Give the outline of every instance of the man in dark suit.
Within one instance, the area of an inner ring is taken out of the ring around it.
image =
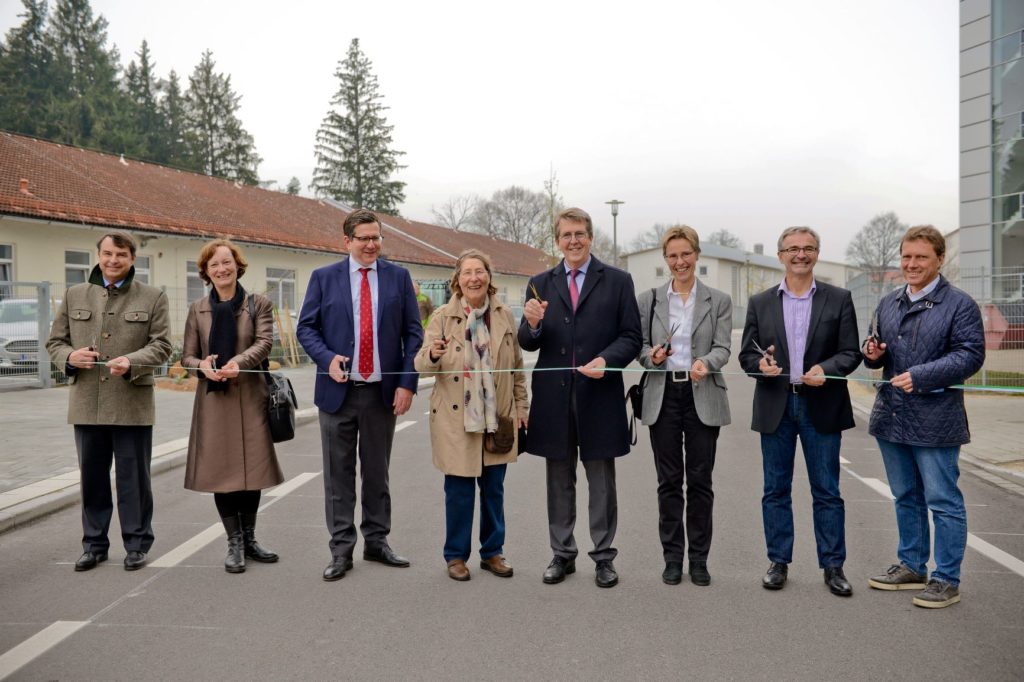
[[[424,337],[409,271],[379,258],[382,247],[381,226],[376,216],[366,209],[352,211],[344,222],[344,242],[350,257],[312,272],[297,327],[298,340],[318,367],[314,400],[320,411],[326,515],[332,560],[322,574],[325,581],[340,580],[352,566],[352,557],[357,535],[354,522],[357,441],[361,476],[362,521],[359,527],[364,539],[364,559],[398,567],[409,567],[409,561],[393,552],[387,541],[392,519],[388,478],[389,462],[397,416],[407,413],[418,384],[413,361]]]
[[[612,587],[619,581],[613,563],[618,551],[612,546],[617,524],[617,506],[614,458],[627,454],[630,447],[621,372],[605,372],[605,368],[625,368],[637,355],[641,346],[640,318],[630,274],[592,258],[593,225],[588,213],[573,207],[560,213],[553,226],[563,262],[531,279],[518,336],[522,349],[540,352],[532,382],[533,397],[530,412],[526,451],[546,458],[547,498],[550,542],[554,556],[544,574],[544,583],[556,584],[575,571],[576,544],[573,534],[576,515],[575,499],[577,459],[582,460],[589,486],[589,521],[594,550],[589,554],[596,563],[596,584],[601,587]]]
[[[842,378],[854,371],[860,359],[856,316],[850,292],[815,280],[813,273],[821,244],[817,233],[807,226],[786,228],[778,239],[778,256],[785,268],[783,283],[750,298],[739,358],[744,371],[756,377],[752,429],[761,433],[764,479],[762,510],[768,557],[771,564],[761,583],[766,589],[779,590],[785,585],[792,556],[794,530],[791,497],[796,441],[800,438],[813,498],[813,518],[818,559],[827,586],[834,595],[850,596],[853,592],[842,570],[845,559],[845,511],[839,488],[841,432],[854,426],[847,382]]]

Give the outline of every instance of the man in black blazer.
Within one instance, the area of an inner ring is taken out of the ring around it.
[[[579,208],[564,210],[555,221],[555,235],[564,260],[553,268],[531,278],[518,337],[523,350],[540,351],[532,383],[532,395],[526,451],[545,457],[550,542],[554,556],[543,576],[544,583],[557,584],[574,571],[577,548],[573,534],[576,516],[575,498],[577,459],[582,460],[589,486],[589,520],[594,549],[589,555],[596,563],[596,585],[610,588],[619,581],[612,562],[618,551],[612,546],[617,524],[617,502],[615,480],[615,458],[627,454],[630,448],[622,372],[605,372],[605,368],[625,368],[637,355],[641,346],[640,320],[631,275],[591,257],[593,230],[590,216]]]
[[[849,597],[853,591],[842,570],[845,559],[845,511],[839,488],[841,432],[854,426],[847,382],[840,378],[852,373],[859,363],[859,343],[856,316],[850,291],[814,280],[813,271],[821,244],[817,233],[809,227],[791,227],[784,230],[778,241],[778,257],[785,267],[783,283],[750,298],[739,358],[743,370],[757,378],[753,403],[752,429],[761,433],[764,479],[762,510],[768,557],[771,564],[761,583],[767,589],[778,590],[784,586],[792,556],[794,533],[791,494],[796,442],[800,438],[813,498],[813,517],[818,560],[831,593]]]

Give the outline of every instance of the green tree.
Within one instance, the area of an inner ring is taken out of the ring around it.
[[[301,190],[301,182],[297,177],[293,176],[289,181],[286,186],[284,191],[290,195],[299,195]]]
[[[9,30],[5,41],[0,44],[0,128],[20,133],[41,136],[47,136],[47,107],[51,91],[51,73],[53,56],[45,37],[45,25],[47,14],[46,0],[22,0],[25,10],[20,16],[25,18],[21,25]]]
[[[188,123],[185,109],[186,103],[181,90],[180,79],[175,71],[171,70],[164,88],[164,96],[159,104],[160,113],[164,123],[166,155],[164,162],[175,167],[197,171],[201,170],[192,158],[188,137]]]
[[[254,185],[258,183],[257,167],[262,159],[256,153],[253,138],[244,128],[236,115],[241,97],[231,89],[230,77],[216,72],[212,52],[207,49],[189,79],[189,88],[185,95],[186,137],[190,145],[191,157],[203,173]]]
[[[404,198],[405,183],[390,178],[402,167],[397,160],[405,153],[391,149],[393,126],[387,124],[376,77],[371,70],[371,62],[360,49],[357,38],[352,40],[346,59],[340,62],[334,74],[340,81],[339,89],[331,101],[331,106],[317,133],[315,149],[316,163],[311,188],[317,196],[328,196],[356,207],[364,207],[395,215]]]
[[[55,128],[48,137],[76,146],[95,147],[114,152],[133,151],[136,145],[130,126],[125,126],[127,105],[125,95],[119,87],[119,55],[115,48],[107,48],[107,21],[102,15],[94,18],[89,0],[58,0],[46,34],[48,45],[54,56],[51,78],[53,90],[47,119]]]
[[[168,159],[168,137],[164,115],[159,103],[160,85],[154,75],[155,65],[152,63],[147,41],[143,40],[140,49],[136,54],[138,63],[134,60],[128,65],[125,74],[125,85],[131,107],[131,118],[138,144],[137,156],[159,163],[166,163]]]

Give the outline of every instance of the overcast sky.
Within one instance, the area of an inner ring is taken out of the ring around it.
[[[314,163],[314,136],[338,84],[332,73],[356,36],[373,65],[394,131],[395,148],[405,151],[406,217],[432,222],[431,209],[456,194],[483,194],[515,183],[539,191],[553,166],[565,201],[590,211],[598,228],[611,232],[610,199],[620,198],[619,245],[656,223],[687,222],[704,235],[724,227],[751,244],[773,241],[785,225],[811,225],[823,234],[823,259],[841,260],[849,238],[875,213],[892,209],[909,224],[933,223],[945,232],[957,227],[958,3],[953,0],[787,0],[568,2],[273,2],[92,0],[93,11],[109,20],[108,36],[127,64],[146,38],[161,78],[174,68],[185,81],[207,47],[242,98],[240,116],[264,160],[258,174],[285,184],[294,174],[308,187]],[[20,23],[21,2],[0,0],[0,32]]]

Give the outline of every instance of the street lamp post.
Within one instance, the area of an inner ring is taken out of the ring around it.
[[[617,230],[617,218],[619,205],[626,203],[617,199],[606,202],[605,203],[611,206],[611,211],[613,218],[613,265],[618,266]]]

